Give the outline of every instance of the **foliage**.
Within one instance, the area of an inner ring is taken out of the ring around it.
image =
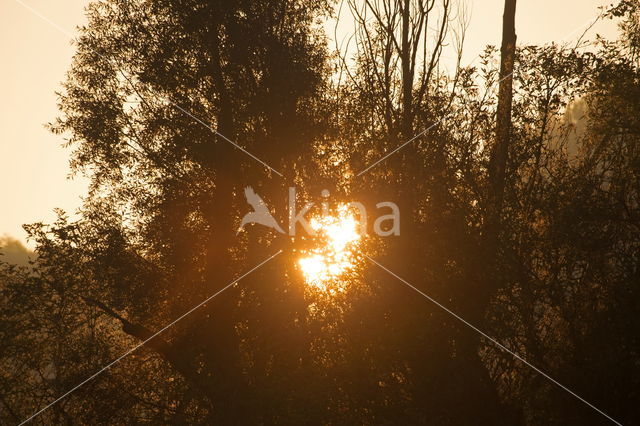
[[[621,22],[621,40],[599,42],[591,52],[554,45],[521,47],[517,50],[510,142],[495,259],[488,259],[486,244],[491,153],[496,139],[498,52],[489,46],[477,66],[446,73],[438,64],[449,37],[465,38],[453,30],[454,2],[383,2],[348,2],[356,17],[357,45],[350,63],[345,52],[330,53],[321,25],[334,7],[327,1],[105,0],[92,2],[60,100],[61,117],[50,127],[68,138],[75,172],[88,174],[92,184],[79,220],[73,223],[61,211],[56,223],[27,226],[38,255],[29,269],[0,263],[0,337],[0,414],[3,424],[22,421],[115,360],[114,364],[35,418],[41,423],[338,424],[597,424],[605,418],[376,266],[359,264],[342,292],[332,295],[308,289],[294,263],[298,252],[314,242],[303,237],[289,238],[256,227],[235,236],[245,206],[239,195],[251,184],[285,224],[287,186],[297,186],[306,201],[328,187],[336,200],[360,200],[369,208],[382,199],[397,201],[403,213],[400,238],[367,237],[363,251],[620,422],[638,422],[639,357],[640,221],[640,68],[637,62],[637,2],[622,1],[608,13]],[[360,172],[417,133],[415,141],[359,177]],[[217,296],[150,340],[150,336],[218,292]],[[496,262],[500,272],[487,284],[487,264]],[[274,169],[266,168],[229,142],[241,146]],[[255,271],[251,269],[280,250],[284,252]],[[253,271],[234,286],[226,287],[248,271]]]

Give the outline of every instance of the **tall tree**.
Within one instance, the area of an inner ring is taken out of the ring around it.
[[[110,350],[114,356],[125,351],[130,337],[140,342],[232,282],[234,278],[276,252],[284,241],[269,233],[236,236],[244,185],[256,186],[268,202],[283,206],[287,185],[303,173],[314,173],[304,160],[314,141],[322,135],[320,105],[326,76],[325,42],[316,20],[328,11],[327,1],[244,1],[190,0],[185,2],[104,0],[91,3],[88,9],[89,24],[81,30],[74,59],[60,98],[61,117],[53,126],[54,131],[69,136],[75,170],[87,172],[92,186],[84,206],[81,236],[49,235],[78,257],[88,283],[64,294],[90,312],[100,312],[128,336]],[[284,376],[294,377],[298,370],[287,361],[298,356],[292,351],[282,351],[264,335],[278,325],[282,339],[298,339],[302,326],[299,285],[272,277],[270,288],[251,287],[224,292],[160,336],[155,337],[142,350],[151,351],[185,380],[192,396],[168,404],[189,405],[188,398],[196,398],[210,422],[270,422],[291,408],[291,399],[282,392],[268,391]],[[101,360],[82,365],[66,383],[79,382],[109,358],[104,353]],[[250,410],[245,407],[268,396],[272,402],[270,410]],[[266,382],[261,388],[249,386],[260,374]],[[269,277],[271,264],[255,274]],[[245,152],[274,167],[269,170]],[[37,406],[53,396],[47,392]],[[76,252],[75,243],[84,248]]]
[[[478,312],[474,315],[474,319],[480,321],[490,298],[500,286],[499,273],[499,242],[500,226],[503,207],[506,181],[506,172],[509,160],[509,148],[512,132],[513,87],[517,37],[515,28],[516,0],[505,0],[503,23],[500,67],[496,122],[495,142],[491,148],[488,175],[485,227],[484,232],[484,241],[487,256],[486,260],[487,270],[485,274],[486,279],[481,285],[480,294],[482,294]]]

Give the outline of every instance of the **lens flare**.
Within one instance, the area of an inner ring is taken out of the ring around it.
[[[321,290],[328,290],[331,283],[337,283],[347,273],[355,268],[357,259],[356,252],[362,237],[359,232],[359,223],[346,205],[339,205],[335,215],[328,215],[311,219],[310,224],[317,236],[319,246],[304,253],[305,257],[299,259],[298,264],[307,284],[312,287]],[[330,286],[336,289],[344,289],[343,285]]]

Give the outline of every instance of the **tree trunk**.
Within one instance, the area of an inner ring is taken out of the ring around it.
[[[512,125],[513,79],[516,45],[515,18],[516,0],[505,0],[503,20],[503,33],[497,114],[496,121],[496,139],[491,154],[489,169],[489,184],[487,195],[484,231],[481,241],[484,256],[479,256],[479,263],[473,267],[479,277],[476,288],[466,292],[466,297],[462,304],[462,311],[469,322],[488,332],[485,317],[490,301],[502,284],[498,259],[499,253],[499,238],[505,188],[506,170]],[[507,418],[509,424],[521,424],[521,418],[517,412],[501,402],[495,385],[479,355],[481,337],[475,332],[469,341],[461,335],[461,351],[472,369],[476,368],[476,377],[485,383],[479,385],[477,391],[485,394],[480,400],[486,411],[487,420],[496,421]]]
[[[512,122],[513,87],[513,77],[515,57],[516,36],[515,27],[516,0],[505,0],[505,6],[503,18],[503,30],[501,52],[501,63],[498,102],[496,124],[496,141],[492,151],[489,169],[489,189],[487,209],[488,214],[485,232],[485,242],[489,245],[490,253],[495,256],[497,252],[497,243],[504,197],[506,170],[508,159],[508,150],[511,136]]]
[[[481,242],[484,255],[479,257],[479,262],[475,267],[481,278],[474,300],[471,304],[468,319],[478,325],[482,325],[484,314],[491,298],[501,286],[501,280],[499,275],[500,267],[498,262],[499,250],[499,238],[505,189],[506,169],[508,161],[508,152],[511,135],[512,124],[513,80],[516,41],[515,24],[516,0],[505,0],[505,6],[503,20],[503,38],[501,50],[501,62],[496,127],[496,139],[491,154],[488,173],[489,178],[485,211],[485,222]]]

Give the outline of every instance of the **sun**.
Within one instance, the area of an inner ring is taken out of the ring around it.
[[[359,231],[359,223],[346,205],[339,205],[334,215],[328,215],[312,218],[310,224],[316,234],[318,246],[302,253],[306,255],[298,260],[298,264],[306,282],[310,287],[321,290],[343,290],[344,286],[341,280],[345,275],[356,267],[357,261],[357,253],[362,237]]]

